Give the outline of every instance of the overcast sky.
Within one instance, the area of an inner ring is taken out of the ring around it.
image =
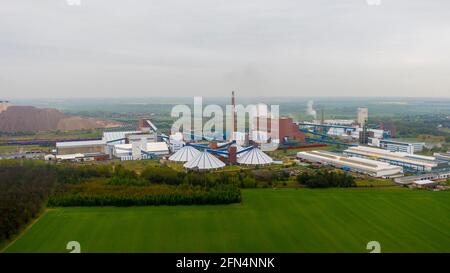
[[[419,96],[450,97],[450,0],[382,0],[380,5],[367,4],[379,0],[272,0],[81,0],[81,6],[70,6],[66,2],[78,0],[0,0],[0,98],[53,97],[81,97],[214,96],[224,96],[234,89],[242,96],[366,96]]]

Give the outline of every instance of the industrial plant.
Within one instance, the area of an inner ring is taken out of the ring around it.
[[[396,133],[395,127],[391,124],[370,127],[368,107],[357,107],[355,119],[324,119],[324,108],[320,108],[321,118],[310,121],[296,121],[290,117],[275,117],[268,111],[257,110],[249,119],[249,130],[239,131],[237,121],[237,99],[234,90],[231,97],[232,120],[230,132],[219,135],[205,135],[201,132],[192,131],[165,133],[158,129],[151,119],[141,118],[136,129],[119,131],[104,131],[101,139],[94,139],[63,141],[56,142],[56,148],[52,154],[38,155],[48,161],[66,161],[79,162],[117,160],[124,161],[160,158],[168,161],[182,164],[186,170],[214,170],[221,169],[228,165],[257,166],[276,164],[283,164],[283,160],[279,161],[273,159],[269,154],[277,150],[301,149],[295,156],[301,161],[328,166],[345,171],[381,178],[397,178],[409,173],[434,173],[449,170],[449,154],[441,153],[430,156],[417,155],[424,149],[425,142],[405,142],[392,138]],[[317,112],[309,101],[307,113],[317,118]],[[319,150],[330,145],[338,148],[333,152]],[[9,102],[2,101],[2,111],[8,108]]]

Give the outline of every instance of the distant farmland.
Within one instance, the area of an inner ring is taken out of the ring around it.
[[[381,242],[381,252],[450,252],[450,192],[415,191],[407,189],[328,189],[324,190],[290,189],[282,190],[263,189],[259,190],[243,190],[243,204],[212,206],[176,206],[117,208],[60,208],[48,210],[46,214],[15,242],[7,248],[5,252],[68,252],[65,248],[67,241],[80,241],[82,252],[367,252],[366,247],[367,242],[375,240]]]

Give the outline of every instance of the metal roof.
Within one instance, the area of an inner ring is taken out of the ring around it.
[[[173,161],[182,162],[186,162],[193,159],[201,153],[200,151],[191,146],[185,146],[171,156],[170,155],[169,160]]]
[[[238,164],[251,165],[262,165],[271,164],[273,161],[273,159],[257,148],[254,148],[242,154],[237,160]]]
[[[65,148],[78,147],[97,146],[104,145],[106,144],[105,141],[101,140],[89,140],[87,141],[76,141],[58,142],[56,143],[56,147],[59,148]]]
[[[223,162],[208,152],[204,151],[205,152],[200,152],[197,156],[184,164],[183,166],[188,169],[208,170],[213,169],[217,169],[222,168],[226,165]]]
[[[122,139],[126,137],[126,135],[131,134],[141,133],[141,131],[121,131],[117,132],[104,132],[103,135],[103,139],[105,142],[109,142],[114,141],[120,139]],[[113,144],[125,143],[125,141],[118,141]]]

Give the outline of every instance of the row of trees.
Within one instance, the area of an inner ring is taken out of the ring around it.
[[[235,172],[184,172],[175,170],[167,166],[158,166],[152,165],[145,168],[140,174],[132,170],[126,168],[120,164],[103,164],[83,165],[58,164],[54,165],[46,165],[56,174],[58,182],[62,184],[79,184],[93,178],[106,178],[109,185],[147,186],[154,184],[179,185],[199,185],[207,187],[219,184],[231,184],[241,188],[267,187],[278,181],[285,181],[289,179],[289,172],[280,169],[274,170],[264,169],[246,170],[242,170]]]
[[[307,173],[303,173],[297,176],[297,180],[300,184],[305,186],[309,188],[319,188],[340,187],[346,188],[349,187],[357,187],[354,178],[350,175],[346,173],[331,171],[318,171],[311,174]]]
[[[162,189],[160,185],[156,187],[149,186],[145,187],[121,186],[116,187],[112,186],[103,187],[99,187],[95,190],[67,190],[51,196],[48,202],[48,206],[137,206],[160,205],[183,205],[222,204],[237,203],[241,201],[240,189],[232,185],[218,185],[206,188],[198,186],[170,186],[166,185]]]

